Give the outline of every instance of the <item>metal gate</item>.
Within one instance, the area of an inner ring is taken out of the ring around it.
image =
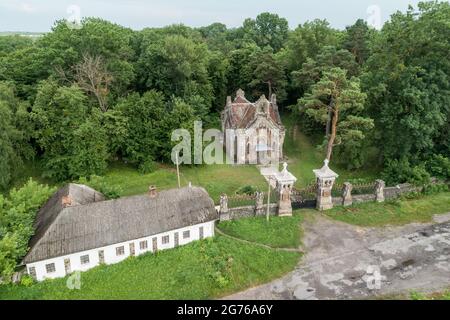
[[[292,190],[291,199],[292,209],[310,208],[316,208],[316,202],[317,190],[318,186],[316,181],[303,188],[299,189],[295,188]]]

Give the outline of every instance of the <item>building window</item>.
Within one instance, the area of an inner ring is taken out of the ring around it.
[[[183,234],[183,239],[187,239],[190,238],[190,231],[188,230],[186,231],[184,231]]]
[[[167,236],[163,236],[162,239],[162,244],[168,244],[170,240],[169,237],[169,235],[165,235]]]
[[[145,239],[145,241],[140,241],[140,250],[146,250],[148,247],[148,243]]]
[[[36,271],[35,267],[30,267],[28,270],[29,275],[34,279],[36,279]]]
[[[124,250],[124,246],[119,246],[121,247],[117,247],[116,250],[116,256],[120,256],[125,254]]]
[[[52,273],[56,271],[55,267],[55,263],[49,263],[51,264],[46,264],[46,269],[47,273]]]
[[[84,255],[80,257],[80,261],[82,265],[90,263],[89,262],[89,255]]]

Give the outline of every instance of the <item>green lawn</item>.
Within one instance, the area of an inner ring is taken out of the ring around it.
[[[204,187],[217,203],[221,193],[226,192],[230,197],[239,188],[246,185],[252,185],[264,191],[267,189],[267,184],[255,166],[245,165],[234,166],[225,164],[221,165],[180,166],[181,183],[184,187],[190,182],[195,185]],[[285,153],[289,159],[289,170],[298,178],[297,186],[301,187],[310,183],[314,178],[313,169],[320,168],[323,164],[323,157],[315,147],[318,142],[306,136],[297,128],[294,134],[295,118],[289,115],[282,116],[287,132],[284,147]],[[109,167],[105,175],[106,182],[121,188],[122,192],[121,196],[126,196],[145,193],[150,185],[156,185],[160,190],[177,187],[176,167],[172,164],[161,164],[155,172],[148,174],[140,174],[135,168],[115,161]],[[27,163],[20,176],[16,179],[14,186],[19,187],[30,177],[39,182],[54,185],[59,185],[50,180],[42,178],[42,171],[37,164]],[[373,180],[378,177],[375,172],[363,170],[354,172],[332,166],[340,176],[337,182],[344,182],[348,179],[363,178]]]
[[[331,210],[323,212],[328,216],[339,221],[361,226],[371,226],[400,225],[415,222],[427,222],[431,221],[434,214],[440,214],[450,212],[450,191],[428,196],[423,195],[417,198],[408,200],[388,201],[382,203],[370,202],[361,204],[357,204],[349,207],[336,207]]]
[[[325,155],[316,147],[322,141],[307,136],[301,132],[301,128],[295,125],[296,122],[294,117],[289,115],[282,115],[282,121],[286,128],[286,135],[284,145],[284,152],[288,159],[288,168],[298,179],[296,183],[297,187],[304,187],[316,179],[312,170],[322,168]],[[374,181],[380,177],[376,169],[371,169],[349,170],[331,163],[330,167],[339,174],[339,178],[335,182],[340,183],[355,179],[364,179],[370,181]]]
[[[265,244],[275,248],[298,248],[300,244],[301,234],[300,224],[302,220],[302,216],[296,212],[295,212],[293,217],[270,217],[269,221],[264,217],[249,218],[231,221],[222,222],[218,224],[218,228],[228,235],[250,241]]]
[[[432,294],[427,294],[416,292],[411,292],[410,295],[410,299],[415,300],[450,300],[450,290],[444,290],[446,291],[431,293]]]
[[[225,165],[182,166],[180,168],[181,185],[186,187],[190,181],[194,185],[203,186],[217,203],[221,193],[225,192],[229,195],[233,195],[239,187],[246,185],[253,185],[265,191],[268,185],[255,166],[234,166]],[[147,192],[149,185],[156,185],[160,190],[177,187],[177,178],[175,166],[162,166],[155,172],[148,174],[141,174],[134,168],[116,163],[110,167],[105,177],[108,184],[119,186],[122,190],[122,196],[138,194]]]
[[[17,285],[12,285],[0,287],[0,300],[5,299],[205,299],[216,298],[260,284],[267,282],[292,270],[297,263],[300,256],[298,253],[272,250],[226,238],[219,236],[215,238],[199,241],[171,250],[162,251],[154,255],[150,253],[142,256],[130,258],[120,263],[107,266],[100,266],[86,272],[81,273],[81,290],[71,290],[66,287],[66,278],[43,281],[28,287]]]

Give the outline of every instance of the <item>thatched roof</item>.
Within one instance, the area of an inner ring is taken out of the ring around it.
[[[69,185],[55,193],[38,214],[36,221],[36,233],[31,240],[29,252],[24,259],[22,263],[29,263],[87,250],[145,237],[164,232],[217,219],[217,215],[213,201],[202,187],[188,187],[158,192],[156,197],[151,197],[147,194],[128,197],[112,200],[69,206],[60,205],[66,192],[64,191]]]

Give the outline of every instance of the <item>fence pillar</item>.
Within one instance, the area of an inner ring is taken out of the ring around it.
[[[343,206],[351,206],[352,204],[352,191],[353,187],[351,183],[347,182],[343,184],[343,191],[342,195],[343,201]]]
[[[259,192],[257,191],[255,195],[255,215],[259,216],[260,215],[264,215],[264,194],[263,192]]]
[[[317,209],[321,211],[328,210],[333,208],[332,193],[332,187],[336,178],[339,176],[328,167],[329,161],[328,159],[324,159],[324,166],[320,169],[313,170],[316,177],[318,186],[317,193]]]
[[[376,180],[375,192],[376,202],[384,202],[385,199],[384,194],[385,182],[382,180]]]
[[[219,217],[220,221],[225,221],[230,220],[230,216],[228,206],[228,198],[226,194],[224,192],[220,197],[220,206]]]
[[[287,163],[283,163],[283,171],[277,173],[275,176],[277,182],[278,202],[278,216],[292,216],[291,194],[295,181],[298,179],[290,173],[287,169]]]

